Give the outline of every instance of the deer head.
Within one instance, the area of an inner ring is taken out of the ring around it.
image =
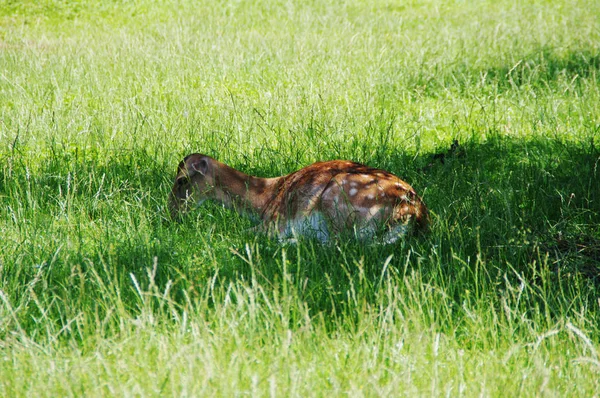
[[[195,153],[187,156],[178,166],[177,174],[175,180],[169,199],[169,207],[172,218],[176,218],[183,212],[185,212],[196,206],[201,204],[204,200],[212,198],[215,190],[214,177],[214,173],[212,173],[212,159],[202,154]]]

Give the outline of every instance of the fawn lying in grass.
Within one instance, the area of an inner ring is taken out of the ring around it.
[[[262,221],[259,230],[278,234],[279,238],[287,238],[295,234],[311,236],[326,242],[331,235],[342,235],[348,232],[359,239],[381,239],[383,243],[391,243],[407,233],[426,230],[429,219],[427,208],[411,186],[389,172],[349,161],[341,160],[318,162],[285,176],[270,178],[262,178],[247,175],[203,154],[190,154],[179,165],[169,204],[173,218],[208,199],[219,202],[228,207],[257,214]]]

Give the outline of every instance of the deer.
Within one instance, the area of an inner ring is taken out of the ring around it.
[[[248,175],[206,155],[194,153],[185,157],[178,165],[174,184],[169,197],[169,207],[172,219],[178,220],[183,215],[206,200],[211,200],[242,213],[257,215],[261,223],[253,231],[278,236],[282,241],[288,239],[295,241],[298,236],[310,236],[324,243],[336,236],[350,235],[360,240],[377,240],[384,244],[390,244],[409,234],[427,232],[430,219],[427,207],[411,186],[390,172],[347,160],[336,160],[317,162],[285,176],[265,178]]]

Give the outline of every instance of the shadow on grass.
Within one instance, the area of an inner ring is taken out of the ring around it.
[[[457,303],[461,302],[465,291],[476,291],[484,286],[492,292],[507,279],[517,284],[522,277],[531,284],[554,283],[557,296],[560,283],[581,280],[592,289],[600,284],[600,259],[598,255],[600,211],[600,193],[597,187],[600,152],[592,142],[576,146],[551,139],[518,140],[492,137],[484,144],[463,143],[458,151],[446,153],[443,164],[434,153],[414,159],[404,154],[374,156],[384,160],[383,166],[411,182],[424,197],[434,216],[431,235],[390,246],[365,246],[359,243],[338,241],[324,246],[308,239],[297,246],[283,246],[278,242],[254,236],[231,226],[240,222],[239,215],[215,207],[201,209],[182,225],[164,225],[163,233],[172,234],[173,251],[186,253],[188,259],[174,266],[187,275],[187,289],[202,291],[204,282],[218,270],[217,283],[224,286],[233,281],[253,281],[277,290],[291,274],[298,294],[315,313],[347,313],[349,290],[355,289],[372,303],[378,299],[381,277],[405,278],[414,271],[421,272],[424,284],[447,286],[447,292]],[[124,258],[141,258],[134,244],[121,248]],[[477,275],[476,267],[484,267],[484,276]],[[387,260],[388,273],[382,276],[382,269]],[[259,175],[271,175],[270,170],[259,170]],[[151,250],[144,255],[149,260]],[[164,278],[175,277],[167,273]]]
[[[50,156],[33,175],[18,167],[1,169],[2,201],[13,209],[21,206],[32,219],[20,221],[44,225],[49,217],[59,217],[63,208],[59,199],[71,191],[69,217],[77,219],[56,232],[63,240],[34,251],[31,247],[42,245],[32,237],[11,249],[11,257],[3,259],[5,270],[20,268],[14,275],[2,274],[6,284],[13,286],[15,298],[36,278],[38,264],[53,264],[40,295],[61,297],[66,302],[76,302],[85,291],[87,303],[107,301],[106,295],[117,294],[130,312],[138,312],[140,301],[135,283],[144,288],[154,284],[159,293],[170,287],[173,300],[181,305],[197,296],[216,301],[224,297],[210,295],[209,289],[226,290],[232,283],[257,284],[281,295],[285,285],[315,314],[355,317],[360,309],[352,295],[358,295],[363,302],[374,304],[380,301],[383,280],[407,281],[418,273],[419,284],[440,289],[456,306],[464,300],[465,290],[495,297],[509,283],[525,280],[529,284],[547,286],[553,299],[543,298],[551,313],[559,313],[569,299],[594,300],[593,290],[600,286],[600,200],[599,179],[600,151],[593,143],[574,145],[551,139],[519,140],[496,137],[482,144],[462,143],[459,151],[445,152],[444,163],[435,153],[413,158],[404,153],[372,155],[385,163],[373,165],[388,169],[411,183],[423,196],[434,217],[430,235],[389,246],[366,246],[359,243],[338,241],[326,246],[308,239],[290,247],[246,232],[249,223],[230,211],[211,205],[189,215],[182,223],[168,223],[164,206],[174,166],[160,162],[143,151],[117,154],[97,160],[67,152]],[[98,225],[99,235],[76,244],[68,244],[87,223]],[[81,269],[83,283],[73,288],[74,269]],[[563,287],[576,281],[580,290],[565,294]],[[260,175],[269,176],[272,170],[259,170]],[[34,184],[19,184],[29,178]],[[34,218],[36,212],[46,216]]]
[[[592,141],[578,146],[551,139],[518,140],[495,138],[483,144],[465,144],[462,156],[455,156],[431,170],[426,178],[429,193],[428,202],[434,202],[438,223],[445,225],[444,231],[461,230],[461,237],[467,232],[470,236],[465,242],[468,251],[479,250],[488,258],[498,261],[502,271],[502,264],[511,264],[517,271],[526,273],[532,262],[542,252],[547,254],[555,272],[580,273],[599,283],[600,265],[596,247],[600,239],[600,191],[596,185],[600,174],[600,151]],[[572,252],[571,262],[561,257],[571,245],[565,242],[587,242],[578,253]],[[457,245],[461,245],[461,238],[448,235],[447,239]]]
[[[514,65],[494,67],[479,71],[479,75],[497,83],[499,88],[504,90],[525,85],[538,87],[546,85],[551,85],[559,79],[563,78],[571,82],[578,78],[593,78],[598,80],[600,68],[600,54],[587,50],[572,50],[562,51],[558,49],[544,47],[523,57],[515,62]]]
[[[557,87],[562,91],[568,87],[572,88],[577,86],[583,80],[590,80],[598,82],[600,78],[600,54],[597,50],[583,49],[570,49],[546,47],[542,47],[537,50],[520,56],[514,55],[514,61],[509,64],[495,65],[491,64],[483,67],[475,68],[471,65],[460,62],[442,67],[422,68],[406,79],[403,85],[391,84],[383,84],[378,88],[382,97],[386,91],[404,92],[408,89],[417,96],[436,97],[443,95],[448,89],[452,92],[464,93],[472,88],[476,87],[478,91],[482,89],[490,89],[497,93],[503,93],[525,87],[540,89],[553,89]],[[391,71],[392,76],[398,71]]]

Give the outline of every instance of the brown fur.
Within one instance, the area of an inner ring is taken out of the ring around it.
[[[286,235],[290,225],[296,225],[316,213],[325,217],[329,233],[337,233],[367,227],[374,231],[383,227],[390,231],[397,225],[406,225],[410,231],[415,230],[426,231],[429,220],[427,208],[411,186],[389,172],[349,161],[338,160],[315,163],[288,175],[274,178],[260,178],[247,175],[205,155],[193,154],[188,156],[179,164],[176,178],[170,197],[170,209],[174,217],[189,209],[190,205],[209,199],[215,200],[229,207],[254,212],[260,216],[264,228],[274,229],[282,236]]]

